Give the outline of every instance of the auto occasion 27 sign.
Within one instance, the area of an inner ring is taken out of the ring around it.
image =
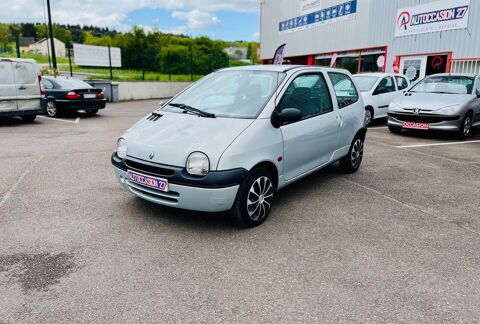
[[[469,0],[441,0],[416,6],[399,9],[397,13],[395,37],[449,30],[456,29],[461,29],[468,28],[468,22],[471,5]]]

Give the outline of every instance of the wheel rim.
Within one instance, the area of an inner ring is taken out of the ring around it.
[[[273,185],[270,179],[266,177],[260,177],[253,183],[248,194],[247,199],[247,210],[250,218],[255,221],[259,221],[265,218],[271,208],[273,199]]]
[[[361,139],[357,139],[354,143],[352,148],[351,159],[351,163],[353,168],[355,169],[359,167],[363,157],[363,150],[364,150],[363,146],[363,142]]]
[[[366,110],[365,113],[365,126],[368,126],[371,122],[372,118],[372,114],[370,110]]]
[[[469,135],[471,127],[471,121],[470,117],[467,117],[465,120],[463,130],[464,137],[465,136]]]
[[[55,116],[56,114],[56,107],[54,102],[53,101],[49,101],[47,104],[47,114],[50,116]]]

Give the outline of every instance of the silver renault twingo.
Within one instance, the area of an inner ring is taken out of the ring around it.
[[[349,72],[344,70],[305,66],[271,66],[263,65],[225,69],[212,73],[181,93],[141,120],[124,133],[118,141],[112,160],[116,176],[124,188],[141,198],[158,204],[190,210],[210,212],[230,211],[236,223],[242,226],[251,227],[261,224],[269,216],[277,190],[339,160],[341,170],[349,173],[357,171],[361,165],[366,131],[364,127],[364,105]]]

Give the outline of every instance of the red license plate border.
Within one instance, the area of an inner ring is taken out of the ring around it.
[[[163,192],[169,192],[169,184],[167,179],[152,176],[144,174],[131,170],[127,170],[127,180],[135,184],[150,188],[156,190]],[[139,179],[144,179],[142,180]]]

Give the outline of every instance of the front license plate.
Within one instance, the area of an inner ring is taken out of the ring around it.
[[[170,191],[169,190],[168,185],[168,180],[160,178],[153,177],[128,170],[127,172],[128,180],[131,182],[147,187],[161,191],[166,192]]]
[[[90,94],[85,94],[82,96],[86,99],[93,99],[97,97],[98,96],[94,93]]]
[[[428,130],[429,128],[429,124],[427,123],[408,122],[407,122],[404,122],[403,124],[403,128],[410,129]]]

